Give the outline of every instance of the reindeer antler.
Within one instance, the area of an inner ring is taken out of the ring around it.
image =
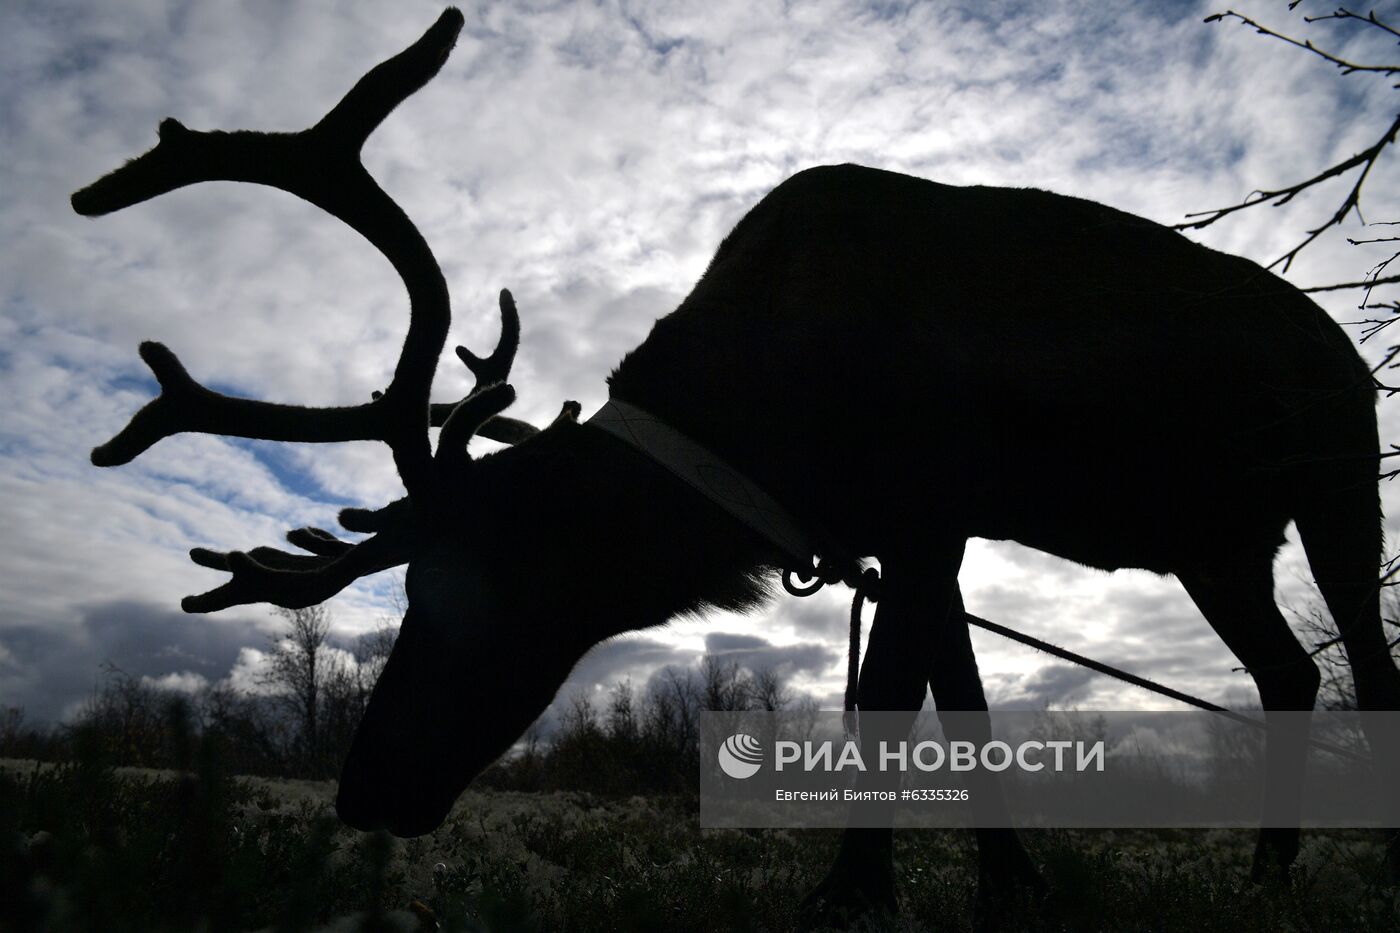
[[[196,564],[232,573],[228,584],[183,601],[185,610],[199,613],[262,600],[293,609],[323,601],[361,576],[408,561],[413,527],[433,510],[411,507],[435,500],[444,463],[465,460],[466,428],[482,428],[482,435],[513,443],[536,431],[529,424],[495,416],[515,397],[497,386],[507,378],[519,341],[519,319],[509,292],[501,292],[502,336],[495,351],[485,360],[460,347],[458,353],[478,380],[472,394],[455,405],[429,405],[432,380],[451,320],[448,290],[438,262],[416,227],[364,168],[359,153],[367,137],[397,105],[435,76],[453,47],[463,23],[462,13],[450,7],[417,42],[369,71],[329,113],[311,128],[295,133],[192,131],[169,117],[160,123],[157,146],[71,196],[77,213],[97,217],[200,181],[227,180],[267,184],[301,197],[344,221],[384,254],[403,280],[410,299],[410,324],[390,385],[364,405],[316,409],[237,398],[212,391],[192,378],[173,352],[157,342],[142,343],[140,352],[162,389],[114,438],[92,451],[95,466],[126,464],[161,439],[184,431],[274,440],[317,442],[378,439],[388,444],[409,497],[377,511],[345,510],[341,520],[347,529],[376,532],[372,538],[354,545],[317,528],[289,531],[288,540],[310,554],[295,554],[270,548],[224,553],[197,548],[190,553]],[[435,462],[428,440],[429,425],[443,425],[452,452]]]

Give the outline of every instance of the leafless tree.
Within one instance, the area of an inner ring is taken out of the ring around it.
[[[351,653],[355,661],[356,687],[366,701],[386,662],[393,647],[398,631],[397,625],[387,623],[358,637],[353,646]]]
[[[597,711],[588,693],[581,689],[572,695],[561,717],[561,727],[564,732],[581,735],[600,731]]]
[[[162,698],[156,689],[109,661],[102,664],[102,675],[74,721],[74,728],[88,730],[99,737],[105,751],[117,761],[138,766],[150,766],[157,763],[163,739],[163,726],[160,707]]]
[[[274,774],[297,773],[294,762],[296,739],[283,720],[263,697],[253,696],[238,690],[225,681],[212,685],[198,695],[196,706],[205,737],[216,736],[229,756],[229,767],[240,773]]]
[[[726,660],[719,656],[706,654],[700,661],[701,696],[702,708],[708,711],[741,711],[749,708],[750,685],[745,671],[733,660]]]
[[[805,693],[798,697],[792,708],[789,721],[798,740],[803,742],[810,741],[815,731],[819,716],[822,710],[820,703],[810,694]]]
[[[320,720],[324,700],[323,692],[327,684],[344,676],[343,667],[330,657],[327,643],[331,628],[331,613],[322,604],[299,609],[273,609],[287,624],[287,629],[272,638],[267,666],[260,676],[259,683],[271,690],[298,727],[302,756],[313,766],[320,761],[323,749]]]
[[[772,667],[768,667],[752,672],[749,682],[750,708],[772,712],[786,710],[791,704],[794,698],[785,678]]]
[[[607,711],[607,731],[611,737],[625,741],[634,741],[637,737],[639,729],[634,692],[630,680],[624,680],[615,684],[609,694],[609,701]]]
[[[683,750],[697,746],[699,731],[698,714],[701,707],[701,695],[692,670],[669,665],[661,671],[651,687],[648,708],[648,731],[673,750]]]
[[[1396,115],[1370,146],[1302,180],[1268,189],[1255,190],[1235,205],[1189,214],[1187,221],[1177,225],[1177,229],[1201,229],[1242,210],[1265,204],[1280,206],[1287,204],[1304,191],[1332,180],[1350,176],[1352,183],[1336,208],[1316,226],[1307,230],[1304,239],[1275,260],[1268,268],[1280,267],[1280,271],[1286,273],[1297,256],[1332,227],[1340,227],[1353,212],[1364,223],[1362,208],[1363,189],[1376,165],[1390,152],[1400,132],[1400,115]],[[1285,35],[1244,15],[1231,10],[1206,17],[1206,23],[1236,21],[1267,37],[1281,41],[1304,50],[1336,68],[1345,76],[1355,75],[1389,81],[1400,75],[1400,61],[1385,63],[1364,63],[1351,61],[1329,51],[1311,38],[1300,39]],[[1340,23],[1400,37],[1400,31],[1380,19],[1373,9],[1364,15],[1340,8],[1326,15],[1302,17],[1305,24]],[[1352,282],[1335,283],[1303,289],[1310,292],[1346,289],[1364,289],[1368,296],[1376,286],[1400,282],[1400,274],[1383,275],[1400,255],[1399,249],[1372,268],[1363,280]],[[1400,242],[1400,237],[1348,239],[1354,245]],[[1295,9],[1302,0],[1293,0],[1288,8]],[[1322,42],[1339,41],[1334,36]],[[1384,307],[1395,308],[1393,301]]]

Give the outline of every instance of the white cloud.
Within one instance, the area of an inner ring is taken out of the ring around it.
[[[141,684],[160,690],[189,694],[195,694],[205,689],[209,684],[208,678],[195,672],[187,671],[178,671],[155,677],[147,675],[141,678]]]
[[[265,681],[269,663],[267,653],[256,648],[244,647],[240,651],[225,681],[234,690],[253,695],[268,695],[278,692]]]

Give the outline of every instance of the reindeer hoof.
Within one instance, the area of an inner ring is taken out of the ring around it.
[[[799,927],[805,930],[835,929],[842,930],[881,928],[882,922],[893,918],[898,913],[892,869],[881,870],[865,867],[856,868],[838,861],[823,880],[804,898],[799,907]]]

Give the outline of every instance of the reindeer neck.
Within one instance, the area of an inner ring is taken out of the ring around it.
[[[510,518],[501,525],[503,572],[518,577],[514,585],[534,592],[540,610],[572,619],[581,634],[595,641],[626,631],[658,625],[678,615],[713,608],[749,610],[766,596],[760,576],[774,560],[770,545],[670,473],[614,437],[587,425],[560,424],[514,449],[495,456],[505,485],[487,506]]]

